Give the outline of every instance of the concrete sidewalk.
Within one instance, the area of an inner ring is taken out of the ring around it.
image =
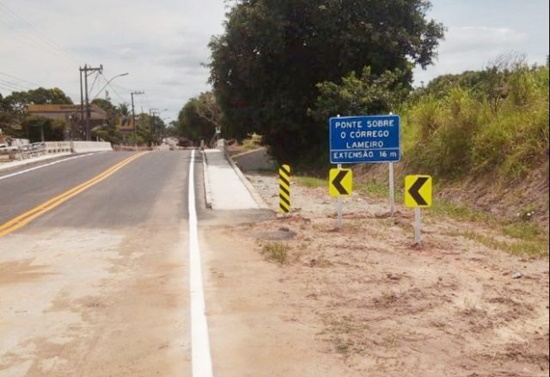
[[[228,159],[223,151],[218,149],[203,150],[203,160],[205,164],[205,178],[206,200],[207,206],[213,209],[227,210],[248,209],[268,209],[269,207],[234,163]]]

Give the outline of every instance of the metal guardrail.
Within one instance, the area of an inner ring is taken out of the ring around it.
[[[9,161],[16,160],[20,160],[34,157],[42,155],[46,153],[46,147],[45,143],[34,143],[26,145],[6,147],[0,148],[0,155],[8,156]]]

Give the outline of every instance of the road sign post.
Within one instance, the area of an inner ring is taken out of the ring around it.
[[[400,160],[401,156],[400,141],[400,117],[396,115],[388,115],[333,117],[329,119],[330,157],[330,162],[334,164],[359,163],[390,163],[390,213],[393,214],[394,210],[393,167],[392,163]]]
[[[425,207],[430,207],[432,204],[432,177],[427,175],[407,175],[405,178],[405,192],[404,199],[406,207],[414,208],[415,212],[415,242],[418,246],[421,241],[421,235],[420,237],[421,227],[420,208]]]
[[[338,204],[337,208],[338,218],[338,228],[341,228],[343,224],[342,216],[343,206],[342,200],[342,196],[347,195],[351,195],[352,191],[352,181],[353,179],[352,174],[353,174],[351,169],[342,169],[340,164],[338,164],[338,168],[334,169],[330,169],[329,174],[329,195],[338,197]]]

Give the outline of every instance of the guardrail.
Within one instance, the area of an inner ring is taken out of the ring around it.
[[[69,153],[84,153],[108,151],[114,150],[109,142],[77,141],[60,141],[58,142],[44,142],[28,144],[17,146],[4,147],[0,148],[0,156],[8,159],[9,161],[26,159],[46,154]]]

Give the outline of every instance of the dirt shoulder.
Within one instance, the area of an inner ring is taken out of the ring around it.
[[[263,258],[271,280],[276,279],[278,292],[285,291],[284,307],[286,322],[295,325],[297,321],[316,331],[310,353],[324,351],[324,356],[339,363],[343,376],[547,376],[549,368],[549,276],[548,257],[531,258],[502,251],[500,246],[517,242],[485,224],[458,221],[446,218],[423,216],[422,245],[414,245],[413,211],[398,206],[395,216],[388,216],[387,201],[355,194],[344,199],[344,224],[342,230],[336,227],[336,199],[330,197],[325,188],[308,188],[292,183],[291,188],[292,212],[286,216],[231,228],[228,232],[235,238],[244,238],[253,244],[257,254]],[[247,177],[273,210],[279,207],[277,176],[248,173]],[[258,275],[255,281],[257,291],[271,292],[272,284]],[[289,343],[301,341],[290,337]]]

